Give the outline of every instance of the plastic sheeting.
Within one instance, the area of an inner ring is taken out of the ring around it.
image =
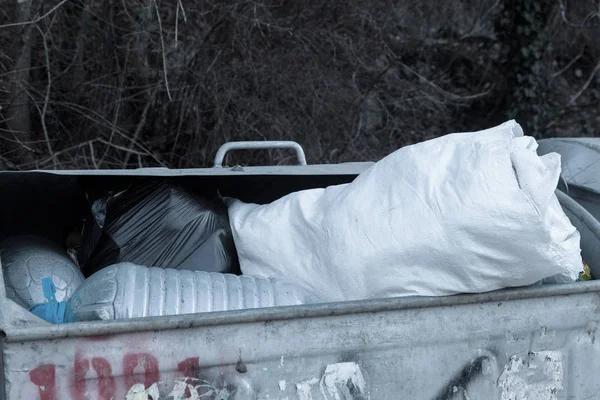
[[[267,205],[246,204],[238,200],[230,200],[229,215],[242,272],[259,277],[284,278],[297,283],[312,295],[312,301],[336,301],[385,297],[420,295],[434,296],[491,291],[506,287],[526,286],[553,275],[562,274],[575,281],[582,267],[579,234],[564,213],[554,193],[560,174],[560,155],[550,154],[540,157],[536,153],[536,140],[523,135],[521,127],[513,120],[481,132],[454,134],[400,149],[377,163],[350,184],[293,193]]]
[[[85,229],[84,240],[80,255],[80,263],[88,276],[102,268],[120,262],[127,262],[155,267],[216,272],[230,272],[237,260],[226,209],[221,199],[210,200],[196,195],[178,186],[168,184],[163,181],[144,181],[135,184],[122,192],[96,200],[92,205],[93,218]]]

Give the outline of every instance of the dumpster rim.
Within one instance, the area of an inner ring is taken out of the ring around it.
[[[600,281],[589,281],[566,284],[547,285],[532,287],[505,289],[479,294],[459,294],[450,296],[430,297],[403,297],[291,306],[219,312],[213,312],[168,316],[139,318],[122,320],[83,322],[60,325],[42,324],[38,326],[25,328],[11,328],[4,330],[6,342],[19,342],[41,340],[48,340],[112,335],[153,331],[170,330],[277,321],[310,318],[322,318],[348,315],[399,311],[404,310],[492,303],[584,294],[600,294]]]
[[[317,175],[332,176],[357,176],[375,164],[372,160],[331,164],[288,165],[280,166],[239,166],[215,168],[195,168],[175,169],[159,167],[153,168],[125,169],[74,170],[38,170],[16,171],[0,171],[0,176],[21,175],[61,176],[76,177],[161,177],[165,178],[180,177],[212,177],[235,176],[313,176]]]

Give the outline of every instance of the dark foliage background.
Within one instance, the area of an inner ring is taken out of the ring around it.
[[[306,150],[309,163],[332,163],[378,159],[402,146],[455,131],[478,130],[515,117],[534,137],[598,135],[600,119],[600,0],[373,0],[369,1],[279,0],[233,1],[155,0],[0,0],[0,167],[4,169],[60,168],[113,168],[151,166],[178,168],[210,166],[218,146],[229,140],[297,140]],[[235,163],[291,163],[294,157],[285,150],[236,155]]]

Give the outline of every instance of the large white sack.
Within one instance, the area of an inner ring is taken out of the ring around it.
[[[579,235],[562,210],[554,193],[560,174],[560,155],[553,153],[540,157],[536,154],[537,142],[531,137],[524,136],[521,127],[513,120],[481,132],[453,134],[400,149],[374,165],[349,184],[292,193],[268,205],[246,204],[238,200],[229,200],[229,216],[243,274],[262,277],[291,280],[313,294],[312,301],[336,301],[371,298],[418,295],[436,296],[467,292],[484,292],[502,288],[529,285],[556,274],[565,274],[575,280],[582,266]]]

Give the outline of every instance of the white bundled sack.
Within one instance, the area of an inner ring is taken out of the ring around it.
[[[337,301],[400,296],[422,295],[431,296],[492,291],[500,288],[530,285],[542,279],[559,274],[575,281],[582,266],[579,234],[562,210],[554,193],[560,174],[560,155],[553,153],[540,157],[536,153],[537,144],[534,138],[524,136],[521,127],[514,120],[481,132],[453,134],[400,149],[374,165],[349,184],[296,192],[267,205],[246,204],[238,200],[230,200],[229,217],[243,273],[260,277],[291,280],[313,294],[311,301]]]

